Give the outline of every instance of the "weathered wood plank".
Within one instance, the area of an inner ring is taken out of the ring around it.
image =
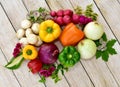
[[[112,80],[113,76],[117,81],[118,85],[120,85],[120,81],[119,83],[120,79],[119,81],[120,77],[119,78],[120,74],[119,76],[120,68],[117,67],[120,67],[120,62],[119,64],[120,58],[119,60],[120,55],[119,52],[120,50],[119,49],[120,45],[117,43],[115,46],[116,51],[117,49],[118,54],[113,56],[110,56],[109,62],[107,64],[108,68],[109,68],[113,75],[112,77],[110,74],[107,73],[109,73],[111,73],[106,71],[106,73],[107,74],[103,73],[105,74],[103,76],[110,77],[110,78],[106,78],[106,81],[109,81],[105,83],[110,84],[112,85],[114,83],[111,83],[113,79]],[[94,9],[99,15],[98,20],[104,27],[104,29],[106,33],[108,38],[111,39],[111,38],[115,38],[109,27],[103,18],[97,7],[96,8],[94,3]],[[76,0],[76,2],[73,1],[75,0],[71,0],[72,4],[75,6],[80,5],[81,2],[85,2],[81,4],[83,4],[83,6],[85,6],[89,3],[92,3],[92,0],[90,1],[91,0],[86,0],[86,3],[84,0],[78,1],[80,0]],[[106,69],[108,70],[106,66],[105,67],[105,63],[103,66],[103,62],[102,64],[101,59],[98,59],[100,60],[96,60],[99,61],[99,63],[97,63],[97,68],[101,68],[99,69],[103,71],[100,73],[102,73],[105,72]],[[87,66],[91,66],[90,65],[86,65],[87,64],[84,62],[91,62],[89,61],[83,61],[84,64],[86,64],[84,65],[87,69]],[[91,76],[93,75],[90,75],[91,79],[92,77]],[[95,62],[92,62],[95,64],[96,61]],[[108,75],[109,76],[106,76],[106,74]],[[87,63],[89,64],[91,63]],[[88,69],[90,69],[89,67]],[[99,66],[101,67],[98,67]],[[111,82],[110,80],[111,79]]]
[[[82,61],[82,63],[84,66],[89,75],[90,75],[91,79],[96,87],[100,86],[98,87],[105,87],[103,86],[107,87],[105,86],[111,87],[116,86],[117,87],[117,85],[114,79],[114,78],[110,72],[108,68],[104,62],[100,60],[95,60],[95,58],[89,61]],[[57,0],[56,2],[51,0],[51,3],[50,0],[48,0],[49,3],[47,4],[50,4],[50,7],[56,8],[54,7],[59,8],[61,6],[65,8],[73,7],[71,6],[67,7],[67,6],[63,4],[67,3],[68,5],[68,2],[67,1],[63,2],[65,1],[61,1]],[[76,1],[72,0],[74,1],[72,2],[77,4],[72,6],[80,5],[85,7],[89,2],[86,1],[81,1],[77,2],[77,0]],[[60,3],[56,5],[55,6],[56,3]],[[91,4],[92,2],[93,1],[90,2]],[[54,2],[54,6],[53,4]],[[112,82],[114,83],[111,83]]]
[[[94,0],[101,12],[105,18],[112,30],[115,35],[119,41],[120,43],[120,35],[118,31],[120,30],[119,25],[120,16],[119,18],[120,12],[120,5],[117,0],[103,0],[105,1],[101,0]]]
[[[42,1],[38,0],[33,0],[35,1],[31,0],[24,0],[24,2],[29,11],[39,9],[39,7],[43,7],[49,10],[49,9],[45,1],[46,0],[40,0]],[[65,87],[69,87],[68,83],[67,82],[64,77],[60,77],[63,79],[56,84],[54,82],[51,78],[47,78],[47,79],[46,83],[47,87],[59,87],[64,86]]]
[[[5,87],[6,85],[7,87],[20,87],[20,86],[12,71],[7,70],[4,66],[8,62],[5,60],[5,56],[3,54],[0,48],[0,57],[1,59],[0,59],[0,87]],[[11,84],[11,82],[14,82]],[[1,8],[0,8],[1,9]],[[0,11],[1,11],[1,10]]]
[[[81,85],[83,87],[92,87],[93,86],[89,78],[83,68],[81,64],[79,63],[77,64],[73,67],[70,69],[71,70],[64,75],[67,77],[67,78],[71,86],[73,87],[76,86],[74,87],[79,87]],[[52,10],[64,9],[68,8],[66,9],[72,9],[72,7],[69,2],[69,0],[63,1],[56,0],[56,1],[51,0],[47,0],[47,1],[49,5]]]
[[[9,21],[6,16],[6,14],[2,11],[0,11],[1,18],[1,22],[0,27],[2,28],[0,32],[0,39],[1,43],[0,41],[0,46],[8,60],[10,60],[12,56],[12,51],[15,45],[15,42],[16,44],[18,40],[17,40],[15,32]],[[29,86],[40,87],[38,86],[44,87],[44,84],[39,83],[38,80],[41,78],[37,75],[32,75],[34,74],[30,73],[28,68],[27,67],[27,62],[29,61],[24,61],[22,65],[19,69],[15,70],[15,72],[14,72],[20,83],[22,87],[31,87]],[[8,7],[8,8],[12,6],[13,5],[15,5],[11,3],[14,2],[15,4],[15,0],[13,1],[12,0],[10,1],[7,0],[6,2],[8,3],[4,3],[5,0],[1,2],[5,4],[2,6],[7,7]],[[16,15],[14,14],[14,16],[19,15],[20,16],[16,19],[21,19],[22,17],[18,14],[16,12]],[[10,11],[6,10],[9,14],[11,15],[14,13],[10,14],[9,12],[11,12],[11,9]],[[18,9],[20,11],[17,7],[17,5],[16,8],[11,8],[14,9]],[[16,0],[16,5],[18,3],[18,1]],[[19,23],[17,22],[16,24],[19,24],[20,22]],[[12,22],[15,20],[11,20]],[[6,35],[7,33],[7,37]],[[12,81],[11,83],[13,83]]]

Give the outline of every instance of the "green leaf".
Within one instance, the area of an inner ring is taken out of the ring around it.
[[[107,42],[107,47],[110,48],[115,44],[116,40],[114,39],[110,40]]]
[[[105,32],[102,36],[103,41],[107,41],[107,38]]]
[[[100,45],[102,44],[98,41],[100,40],[95,40],[97,41],[94,41],[98,48],[99,44]]]
[[[59,77],[56,77],[54,81],[56,83],[61,80]]]
[[[46,82],[46,79],[43,75],[40,80],[39,81],[39,82],[44,83]]]
[[[103,51],[102,54],[102,58],[106,63],[108,61],[109,57],[109,53],[107,51]]]
[[[40,12],[44,12],[45,10],[45,8],[40,7],[38,11]]]
[[[97,49],[96,55],[96,59],[97,59],[102,56],[102,51],[98,50]]]
[[[108,48],[107,51],[110,52],[108,53],[112,55],[117,54],[116,50],[113,48]]]

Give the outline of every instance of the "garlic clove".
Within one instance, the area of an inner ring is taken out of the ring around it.
[[[16,34],[17,35],[17,39],[18,37],[19,39],[23,37],[25,34],[25,30],[23,29],[19,29]]]
[[[24,29],[30,28],[32,24],[29,20],[23,20],[21,23],[21,27]]]

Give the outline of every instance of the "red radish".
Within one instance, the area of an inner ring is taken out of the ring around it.
[[[70,23],[71,21],[71,17],[67,15],[66,14],[63,18],[63,22],[66,24]]]
[[[76,24],[80,22],[79,21],[80,16],[76,14],[73,14],[72,18],[72,22]]]
[[[69,9],[68,9],[64,11],[64,15],[67,15],[72,16],[73,15],[73,11]]]
[[[56,45],[52,43],[45,43],[41,45],[38,53],[39,57],[39,58],[43,64],[51,64],[55,63],[58,58],[59,52],[59,51]]]
[[[60,25],[64,25],[63,18],[64,17],[57,17],[56,19],[56,23],[58,23]]]
[[[58,10],[57,12],[57,16],[61,16],[62,18],[64,11],[62,10]]]
[[[53,18],[54,17],[56,16],[56,12],[55,11],[51,11],[50,14]]]
[[[41,63],[40,59],[35,59],[30,61],[29,61],[27,66],[28,66],[32,73],[34,74],[40,71],[42,67],[42,63]]]

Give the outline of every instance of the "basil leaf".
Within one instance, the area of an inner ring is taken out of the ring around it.
[[[112,55],[117,54],[116,50],[113,48],[108,48],[107,51],[110,52],[108,53]]]
[[[111,47],[115,44],[116,40],[114,39],[108,41],[106,46],[110,48]]]
[[[107,51],[103,51],[102,55],[102,59],[107,62],[109,58],[109,53]]]
[[[107,38],[105,32],[102,36],[102,39],[105,41],[107,41]]]
[[[98,50],[97,49],[96,55],[96,59],[97,59],[102,55],[102,51]]]

